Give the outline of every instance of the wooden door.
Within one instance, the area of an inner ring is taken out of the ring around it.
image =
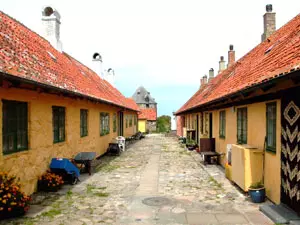
[[[300,125],[300,87],[294,90],[285,94],[282,99],[281,104],[281,202],[285,204],[300,214],[300,145],[299,147],[300,139],[300,131],[299,133]]]

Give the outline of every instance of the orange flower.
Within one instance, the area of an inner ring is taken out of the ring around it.
[[[6,200],[4,200],[6,199],[2,200],[2,203],[6,204]]]
[[[9,193],[7,194],[8,198],[11,198],[11,194]]]
[[[2,207],[0,207],[0,211],[1,211],[5,208]]]

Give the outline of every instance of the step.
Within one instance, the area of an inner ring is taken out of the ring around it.
[[[284,224],[288,224],[291,222],[296,225],[297,223],[298,225],[300,221],[300,217],[298,217],[296,213],[288,208],[282,205],[275,205],[271,204],[273,205],[264,205],[260,206],[260,211],[261,211],[267,216],[275,223]]]

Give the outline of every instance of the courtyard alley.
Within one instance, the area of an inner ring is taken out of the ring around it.
[[[25,224],[29,225],[36,224],[42,225],[61,224],[67,225],[114,224],[208,224],[274,224],[258,210],[259,205],[252,203],[225,178],[221,169],[214,165],[202,166],[199,153],[189,152],[179,145],[176,138],[159,135],[151,135],[132,145],[120,156],[105,156],[101,158],[101,163],[97,168],[97,172],[89,176],[84,173],[81,177],[81,182],[74,186],[66,185],[59,193],[40,194],[34,198],[34,202],[26,218],[15,219],[10,221],[2,221],[2,224]]]

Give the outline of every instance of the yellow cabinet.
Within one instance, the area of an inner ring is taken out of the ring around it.
[[[248,145],[234,145],[233,143],[232,148],[232,156],[231,154],[232,160],[232,181],[238,185],[242,189],[245,191],[248,191],[249,186],[254,183],[261,182],[263,177],[263,151],[252,147]]]
[[[140,120],[139,118],[138,123],[138,130],[143,133],[147,132],[146,131],[146,122],[148,121],[144,120]]]

